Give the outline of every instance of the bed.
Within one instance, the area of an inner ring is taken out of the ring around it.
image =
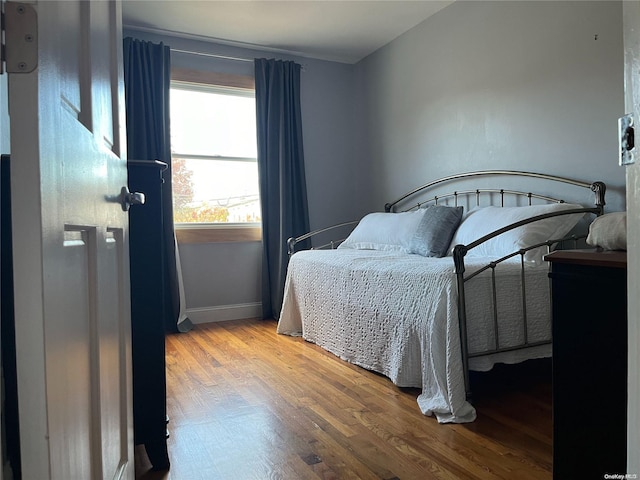
[[[385,205],[385,212],[373,212],[357,222],[349,222],[305,234],[287,242],[290,256],[282,308],[277,329],[279,334],[298,335],[351,363],[385,375],[397,386],[421,388],[417,404],[424,415],[434,415],[440,423],[471,423],[477,415],[470,401],[469,370],[489,371],[496,363],[511,363],[551,356],[551,331],[548,270],[543,254],[554,248],[575,247],[587,235],[589,221],[603,213],[605,186],[602,182],[586,182],[544,174],[503,170],[464,173],[434,180]],[[542,181],[547,189],[538,194],[519,189],[487,186],[498,179],[528,185]],[[587,202],[583,194],[573,194],[581,203],[567,202],[564,196],[549,195],[550,184],[589,192]],[[300,251],[301,243],[347,229],[346,235]],[[466,189],[469,180],[477,181],[482,187]],[[452,185],[466,187],[443,193],[439,191]]]

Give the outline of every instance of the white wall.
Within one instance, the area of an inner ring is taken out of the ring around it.
[[[507,2],[456,2],[368,57],[358,65],[363,81],[363,120],[366,124],[365,145],[369,148],[367,168],[372,172],[371,209],[382,199],[393,198],[427,180],[462,171],[497,168],[532,170],[579,178],[586,181],[601,180],[608,184],[608,210],[624,210],[624,170],[617,165],[617,118],[623,114],[623,70],[622,19],[620,2]]]

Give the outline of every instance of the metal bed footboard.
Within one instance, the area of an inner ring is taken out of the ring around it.
[[[603,182],[585,182],[565,177],[523,171],[501,170],[488,170],[462,173],[441,178],[430,182],[409,192],[392,202],[385,205],[385,212],[394,212],[418,195],[428,191],[440,184],[471,178],[502,176],[522,177],[560,183],[576,187],[588,189],[594,194],[594,208],[564,210],[534,217],[512,224],[489,234],[468,245],[459,245],[454,247],[453,256],[457,283],[459,324],[466,396],[469,400],[472,394],[469,379],[469,359],[509,351],[524,349],[551,343],[551,339],[547,342],[528,342],[527,335],[525,270],[524,254],[528,251],[545,246],[550,250],[552,246],[569,241],[577,242],[578,238],[586,238],[586,233],[579,237],[573,236],[562,239],[550,239],[545,242],[525,248],[494,261],[465,278],[464,256],[471,250],[481,244],[506,232],[527,224],[548,218],[579,213],[590,213],[598,216],[604,213],[606,186]],[[499,332],[496,305],[495,269],[497,265],[517,255],[521,255],[521,265],[524,343],[502,349],[499,345]],[[467,282],[488,269],[492,270],[492,285],[494,304],[494,316],[493,325],[496,342],[495,348],[489,351],[469,353],[468,346],[467,320],[465,287]],[[480,195],[499,194],[500,206],[505,206],[505,195],[526,198],[529,206],[534,198],[550,203],[564,203],[564,199],[515,190],[483,188],[480,189],[456,191],[417,202],[402,211],[418,208],[430,203],[437,204],[441,201],[452,201],[454,205],[458,205],[460,197],[475,196],[476,206],[480,206]]]
[[[527,224],[553,217],[575,214],[592,214],[599,217],[603,212],[602,205],[592,208],[569,209],[536,216],[512,224],[495,231],[467,245],[456,245],[453,250],[453,256],[456,278],[459,326],[465,389],[467,399],[471,399],[471,389],[469,375],[469,359],[536,347],[553,343],[551,338],[542,341],[530,342],[528,336],[527,297],[525,266],[525,254],[529,251],[546,246],[548,254],[555,245],[563,245],[570,241],[575,249],[578,241],[587,237],[586,233],[579,235],[573,235],[558,239],[551,239],[519,250],[495,260],[465,276],[465,257],[470,250],[504,233]],[[520,255],[520,268],[523,342],[507,347],[500,347],[500,333],[497,303],[496,267],[502,263]],[[468,343],[466,296],[467,283],[487,270],[491,270],[492,318],[492,323],[494,335],[494,348],[482,351],[470,353]]]

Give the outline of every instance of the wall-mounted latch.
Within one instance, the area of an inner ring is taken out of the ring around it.
[[[1,24],[4,40],[0,47],[0,73],[4,73],[4,69],[9,73],[28,73],[34,71],[38,63],[37,13],[33,6],[25,3],[11,2],[3,2]]]
[[[619,165],[628,165],[635,162],[635,156],[637,151],[635,147],[634,119],[632,114],[628,114],[618,119],[619,147]]]

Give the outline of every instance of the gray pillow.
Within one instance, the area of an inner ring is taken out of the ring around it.
[[[410,253],[418,254],[426,257],[441,257],[445,256],[453,236],[460,223],[463,212],[463,206],[458,207],[435,205],[428,207],[410,242]]]

